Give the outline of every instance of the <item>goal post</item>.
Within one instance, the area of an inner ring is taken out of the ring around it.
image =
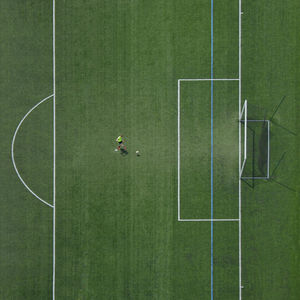
[[[244,104],[241,111],[239,118],[239,122],[243,123],[244,125],[244,137],[242,143],[243,141],[243,148],[242,146],[243,154],[243,160],[241,166],[240,173],[240,177],[241,177],[246,163],[247,157],[247,119],[247,110],[248,112],[247,100],[245,100]]]

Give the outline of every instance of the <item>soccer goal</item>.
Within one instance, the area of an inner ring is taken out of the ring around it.
[[[249,101],[245,100],[240,113],[239,120],[242,126],[240,144],[241,154],[240,177],[242,179],[269,179],[270,151],[270,121],[262,119],[249,119],[249,107],[248,102]]]
[[[240,172],[240,177],[242,176],[245,166],[247,158],[247,100],[245,100],[244,104],[241,111],[239,118],[239,121],[244,125],[244,129],[243,134],[244,132],[243,141],[243,146],[241,150],[242,152],[242,162]]]

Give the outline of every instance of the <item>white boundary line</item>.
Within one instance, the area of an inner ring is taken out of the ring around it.
[[[25,182],[21,176],[17,168],[14,157],[14,145],[17,134],[21,126],[24,121],[32,111],[36,108],[41,104],[54,96],[53,94],[45,98],[39,102],[34,106],[27,112],[19,123],[16,129],[12,140],[11,149],[11,156],[13,165],[17,175],[20,180],[27,190],[34,196],[39,200],[50,207],[54,208],[52,207],[54,206],[48,203],[48,202],[44,200],[31,190],[27,184]]]
[[[267,177],[269,180],[269,173],[270,165],[269,167],[270,163],[270,122],[268,119],[268,154],[267,169],[268,167],[267,172]]]
[[[180,219],[177,221],[186,222],[219,222],[217,221],[224,222],[239,221],[239,219]]]
[[[242,220],[241,193],[241,176],[239,176],[239,300],[243,299],[242,298]],[[242,0],[239,0],[239,77],[239,117],[241,113],[241,93],[242,73],[242,26],[241,22],[242,10]],[[241,165],[241,122],[239,122],[239,173],[240,175]]]
[[[52,19],[53,25],[53,37],[52,35],[53,43],[53,269],[52,288],[52,292],[53,300],[55,300],[55,258],[56,252],[55,243],[56,221],[56,97],[56,86],[55,82],[56,78],[55,62],[55,0],[53,0]]]
[[[178,190],[178,220],[180,220],[180,80],[178,80],[178,184],[177,182]]]

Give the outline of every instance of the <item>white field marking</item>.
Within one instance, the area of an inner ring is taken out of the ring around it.
[[[16,129],[12,140],[11,149],[11,154],[13,165],[18,177],[27,190],[34,196],[39,200],[45,204],[53,208],[53,205],[49,204],[48,202],[44,200],[35,193],[29,187],[25,182],[21,176],[17,168],[14,157],[14,145],[17,134],[22,124],[27,117],[34,109],[47,100],[53,97],[53,94],[45,98],[38,103],[29,110],[22,119],[19,123]]]
[[[178,80],[178,220],[180,220],[180,80]]]
[[[241,178],[240,174],[241,168],[241,122],[239,122],[239,300],[242,300],[242,287],[241,289],[242,283],[242,228],[241,197]],[[239,115],[240,117],[241,109],[241,94],[242,72],[242,43],[241,45],[242,39],[242,26],[241,22],[242,10],[242,0],[239,0]]]
[[[225,79],[213,79],[205,78],[202,78],[198,79],[179,79],[179,81],[239,81],[239,79],[238,78],[234,78],[230,79],[231,78]]]
[[[227,222],[234,221],[239,221],[239,219],[180,219],[177,221],[186,222],[216,222],[221,221],[219,222],[229,221]]]
[[[246,161],[247,157],[247,111],[248,113],[247,104],[247,100],[245,100],[245,116],[244,131],[245,140],[244,145],[244,161]]]
[[[55,78],[56,73],[55,66],[56,61],[55,60],[55,5],[55,0],[53,0],[53,9],[52,13],[53,13],[52,17],[53,21],[53,33],[52,37],[53,41],[53,92],[53,268],[52,289],[52,296],[53,300],[55,300],[55,261],[56,261],[55,257],[56,251],[55,245],[56,217],[56,164],[56,98],[55,100],[56,92],[56,87],[55,83],[56,77]]]
[[[269,171],[270,167],[269,169],[270,161],[270,122],[268,119],[267,123],[268,121],[268,156],[267,169],[268,167],[267,172],[267,177],[269,180]]]

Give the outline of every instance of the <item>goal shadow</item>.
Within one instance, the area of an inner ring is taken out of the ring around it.
[[[269,120],[247,120],[247,129],[248,133],[246,138],[247,156],[241,177],[242,180],[251,187],[254,188],[255,182],[257,179],[268,180],[270,177],[269,173],[270,151],[270,124]],[[242,122],[242,126],[245,126],[245,122]]]

